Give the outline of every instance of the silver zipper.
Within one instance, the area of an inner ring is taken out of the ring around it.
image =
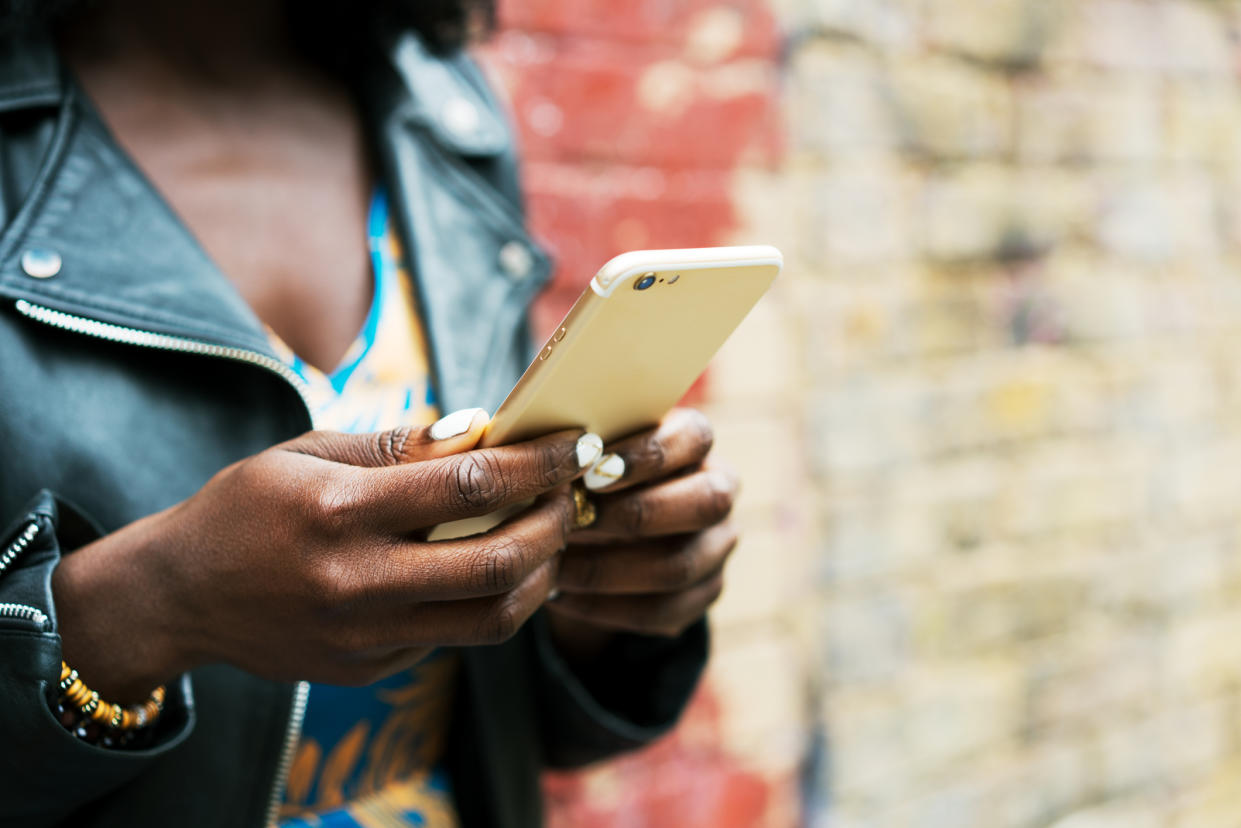
[[[39,626],[41,630],[46,630],[49,619],[44,611],[32,606],[13,603],[0,603],[0,618],[18,618],[33,622]]]
[[[306,384],[300,376],[281,361],[257,352],[117,325],[75,315],[33,304],[25,300],[18,300],[15,305],[19,313],[53,327],[109,341],[153,349],[196,354],[230,360],[261,367],[281,377],[297,391],[308,411],[312,408],[306,394]],[[299,741],[309,692],[309,682],[300,682],[296,688],[268,809],[268,824],[275,824],[296,747]]]
[[[310,683],[302,680],[296,686],[290,713],[289,724],[278,765],[273,788],[269,800],[265,825],[276,826],[280,808],[295,752],[301,736],[301,727],[309,697]]]
[[[31,521],[6,549],[0,555],[0,575],[4,574],[7,569],[25,550],[37,536],[41,528],[37,521]]]
[[[40,524],[33,519],[0,554],[0,576],[28,548],[40,532]],[[0,618],[16,618],[32,622],[42,630],[46,630],[49,619],[46,613],[39,608],[24,604],[0,602]]]
[[[23,315],[54,327],[109,341],[154,349],[196,354],[231,360],[260,367],[278,375],[295,389],[309,410],[310,406],[305,391],[306,383],[297,373],[279,360],[254,351],[116,325],[70,314],[31,303],[25,300],[17,300],[16,309]]]

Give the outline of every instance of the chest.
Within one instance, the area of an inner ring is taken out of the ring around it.
[[[159,100],[160,106],[142,98],[111,96],[107,87],[97,90],[97,104],[119,142],[258,316],[311,364],[326,371],[334,368],[361,327],[371,302],[372,281],[366,231],[367,207],[374,183],[358,116],[348,97],[326,94],[259,96],[242,104],[203,96]]]

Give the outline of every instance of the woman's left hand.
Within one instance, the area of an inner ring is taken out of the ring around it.
[[[611,447],[584,479],[597,514],[594,524],[569,536],[571,542],[561,561],[557,583],[559,595],[547,604],[558,643],[572,654],[588,655],[615,632],[624,631],[674,638],[702,617],[723,591],[723,568],[737,541],[736,530],[728,520],[739,485],[734,474],[707,458],[713,441],[711,425],[702,413],[689,409],[673,409],[657,428],[628,438]]]

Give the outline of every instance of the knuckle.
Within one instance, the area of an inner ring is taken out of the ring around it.
[[[310,569],[309,587],[312,591],[312,600],[327,612],[337,614],[355,602],[360,591],[356,575],[340,564],[338,559],[331,558]]]
[[[711,484],[704,495],[700,507],[700,515],[705,525],[711,525],[719,523],[727,519],[733,508],[735,500],[735,491],[730,487]]]
[[[480,643],[492,645],[504,643],[513,637],[521,626],[521,615],[517,606],[511,599],[505,599],[481,620],[478,636]]]
[[[663,441],[657,436],[653,436],[649,439],[642,440],[640,444],[633,448],[626,459],[633,467],[648,469],[657,475],[664,470],[667,464],[666,448]]]
[[[326,481],[316,487],[308,503],[309,518],[316,529],[330,537],[340,537],[348,534],[352,531],[360,503],[360,495],[356,486],[340,481]]]
[[[636,496],[623,498],[616,503],[617,518],[621,531],[625,534],[632,536],[641,536],[649,521],[648,507],[643,498]]]
[[[687,587],[695,583],[700,573],[700,566],[697,555],[691,550],[683,550],[668,557],[664,562],[665,571],[664,576],[666,585],[678,589]]]
[[[571,456],[576,458],[576,446],[562,441],[555,441],[543,446],[537,451],[534,464],[533,475],[540,487],[544,489],[554,487],[563,481],[566,476],[567,471],[576,467],[576,461],[571,465],[567,462]]]
[[[405,462],[405,449],[413,430],[405,426],[386,431],[379,432],[374,435],[370,450],[377,465],[395,465]]]
[[[460,503],[469,508],[485,509],[498,507],[502,503],[505,493],[505,486],[503,478],[492,455],[485,452],[476,452],[464,455],[455,466],[453,477],[454,492]]]
[[[558,581],[563,584],[570,584],[581,589],[592,590],[600,586],[603,575],[603,569],[599,555],[589,549],[574,553],[571,557],[565,559],[561,566]]]
[[[483,546],[475,566],[475,581],[481,589],[490,592],[507,591],[515,588],[520,581],[525,557],[525,545],[510,536],[498,535]]]

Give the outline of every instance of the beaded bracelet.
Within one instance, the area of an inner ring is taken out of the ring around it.
[[[137,734],[156,722],[162,712],[166,695],[165,686],[157,687],[143,704],[124,707],[104,701],[80,679],[77,673],[62,660],[57,711],[62,725],[81,739],[108,747],[130,746]]]

